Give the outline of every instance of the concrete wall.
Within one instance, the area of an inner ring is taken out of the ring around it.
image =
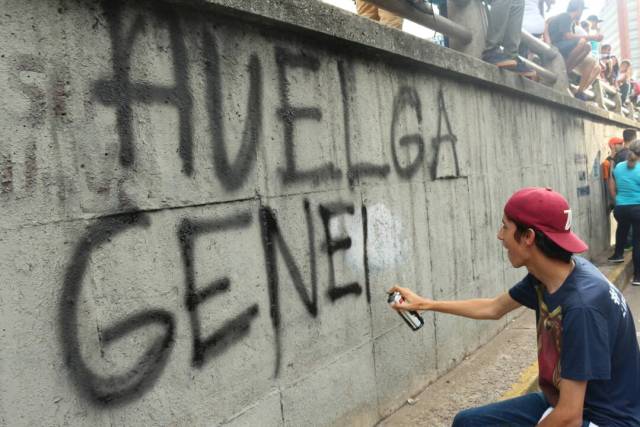
[[[505,200],[517,188],[527,185],[551,186],[567,195],[574,210],[574,227],[598,253],[608,242],[598,169],[606,139],[632,124],[621,117],[604,113],[478,61],[318,3],[291,0],[286,2],[194,1],[188,3],[7,0],[0,18],[1,139],[0,144],[0,300],[2,307],[0,424],[13,426],[44,425],[372,425],[499,331],[507,320],[485,323],[425,313],[426,326],[415,334],[386,306],[385,289],[398,282],[439,299],[492,296],[509,288],[525,272],[512,270],[495,236]]]

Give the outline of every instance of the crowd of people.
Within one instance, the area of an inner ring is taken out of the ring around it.
[[[585,92],[598,77],[620,93],[622,104],[640,102],[640,80],[634,80],[631,61],[627,59],[619,59],[612,51],[611,45],[606,43],[599,27],[601,21],[597,15],[591,15],[583,20],[582,16],[585,9],[584,0],[570,0],[566,12],[553,16],[545,17],[556,0],[484,0],[488,5],[488,25],[485,48],[482,55],[484,61],[533,79],[537,78],[535,71],[526,65],[520,58],[526,58],[538,63],[538,58],[527,50],[525,43],[521,43],[521,30],[525,30],[534,36],[557,48],[564,59],[570,82],[574,83],[570,90],[575,97],[582,100],[588,100]],[[357,13],[398,29],[402,28],[403,19],[364,0],[355,0]],[[427,0],[438,7],[441,15],[446,16],[446,0]],[[405,0],[412,2],[424,0]]]
[[[640,155],[640,140],[637,140],[637,132],[633,129],[627,129],[623,131],[622,138],[616,137],[609,138],[608,145],[610,153],[602,164],[602,176],[605,186],[604,190],[606,202],[609,210],[613,210],[613,215],[617,222],[615,247],[613,255],[608,258],[609,262],[622,264],[625,247],[631,246],[632,250],[632,258],[634,269],[632,284],[640,287],[640,166],[637,166]]]

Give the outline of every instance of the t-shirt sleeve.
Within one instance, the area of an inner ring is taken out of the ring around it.
[[[605,182],[606,181],[610,178],[611,174],[611,161],[607,159],[603,162],[601,166],[602,178]]]
[[[600,380],[610,379],[611,371],[609,342],[607,321],[599,311],[589,308],[577,308],[569,311],[563,315],[562,326],[561,378],[579,381]]]
[[[564,39],[564,34],[568,33],[572,33],[572,17],[568,14],[564,14],[560,16],[559,15],[557,23],[558,27],[557,27],[559,39]]]
[[[516,301],[522,305],[531,309],[537,310],[538,306],[538,302],[536,293],[534,285],[534,279],[532,275],[528,274],[527,276],[515,285],[509,290],[509,295]]]

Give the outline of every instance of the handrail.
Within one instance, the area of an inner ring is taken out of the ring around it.
[[[551,85],[555,84],[558,78],[557,74],[529,60],[521,56],[520,55],[520,60],[525,63],[528,67],[533,69],[540,76]]]
[[[368,2],[399,16],[431,29],[455,40],[458,49],[474,56],[480,56],[481,43],[485,37],[481,35],[474,41],[473,31],[454,21],[435,13],[431,5],[420,0],[367,0]],[[558,59],[558,50],[523,30],[521,34],[521,41],[525,43],[531,51],[539,55],[544,65],[540,65],[521,57],[520,58],[527,66],[535,70],[545,84],[553,86],[564,91],[567,83],[564,77],[565,70],[564,62]],[[638,111],[633,108],[623,108],[620,104],[619,95],[616,89],[602,81],[599,81],[592,86],[592,90],[588,89],[583,92],[587,100],[596,102],[600,108],[617,112],[633,119],[637,119]],[[464,9],[468,6],[469,0],[453,0],[454,4]],[[465,17],[461,20],[473,28],[475,24],[473,16]],[[575,91],[576,85],[570,85]],[[469,53],[465,49],[470,49]]]
[[[617,92],[614,88],[604,81],[601,80],[600,82],[607,95],[614,96],[618,93]]]
[[[589,89],[587,89],[582,92],[585,96],[585,98],[589,101],[595,101],[596,99],[596,94],[593,90]],[[572,91],[577,91],[578,87],[578,85],[572,84],[569,86],[574,90]],[[607,101],[611,102],[607,99],[605,99],[605,104]]]
[[[535,37],[528,32],[522,29],[521,38],[522,42],[526,43],[530,50],[537,54],[541,56],[545,62],[551,60],[556,57],[558,53],[557,49],[554,48],[547,44],[543,41]]]
[[[443,34],[455,38],[464,44],[470,43],[473,37],[472,33],[466,28],[444,17],[434,14],[433,10],[425,4],[423,8],[412,1],[406,0],[367,0],[367,1],[381,8],[405,18]]]
[[[606,98],[605,97],[603,101],[604,103],[606,108],[609,109],[615,109],[617,105],[616,102],[610,99]]]

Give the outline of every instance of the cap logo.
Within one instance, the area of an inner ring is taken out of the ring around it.
[[[572,223],[572,213],[571,209],[567,209],[569,210],[564,210],[564,213],[567,214],[567,220],[564,228],[568,231],[569,230],[570,230]]]

